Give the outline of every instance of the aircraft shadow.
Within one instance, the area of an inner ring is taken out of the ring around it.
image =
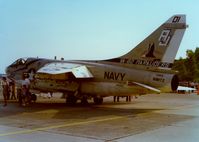
[[[11,103],[6,107],[0,107],[0,117],[6,117],[14,115],[19,115],[23,113],[29,114],[36,119],[39,119],[41,115],[45,115],[46,112],[46,118],[43,119],[47,119],[47,115],[51,114],[50,120],[51,119],[87,119],[95,117],[108,116],[125,116],[129,115],[133,117],[139,114],[151,112],[158,110],[163,110],[161,109],[136,108],[130,107],[131,108],[114,107],[114,106],[118,105],[122,106],[123,105],[129,105],[126,103],[107,103],[100,105],[89,104],[87,105],[77,104],[73,106],[66,105],[65,103],[39,103],[31,104],[30,106],[22,107],[18,107],[20,106],[16,103]],[[33,116],[30,114],[35,114]],[[52,110],[54,111],[52,113],[51,109]]]

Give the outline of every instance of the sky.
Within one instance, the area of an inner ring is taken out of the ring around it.
[[[4,73],[6,67],[17,59],[23,57],[37,57],[53,59],[55,55],[59,60],[62,56],[66,60],[90,60],[107,59],[123,55],[132,49],[170,17],[176,14],[186,14],[189,27],[186,31],[177,54],[176,58],[182,57],[186,57],[186,50],[190,49],[193,50],[199,46],[199,15],[198,17],[199,9],[199,1],[195,0],[128,0],[0,0],[0,73]]]

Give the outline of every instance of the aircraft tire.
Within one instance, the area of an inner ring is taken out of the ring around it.
[[[73,105],[75,105],[77,102],[77,98],[73,95],[68,95],[66,98],[66,104]]]
[[[81,100],[81,104],[86,105],[88,104],[88,101],[86,96],[84,96]]]
[[[94,102],[97,106],[98,105],[103,103],[103,97],[94,97]]]
[[[34,94],[31,94],[31,101],[36,102],[37,98],[38,97]]]

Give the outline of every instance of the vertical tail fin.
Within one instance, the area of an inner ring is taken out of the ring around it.
[[[167,68],[171,68],[172,63],[173,63],[179,47],[186,28],[187,27],[186,22],[186,16],[184,15],[174,15],[164,23],[157,29],[139,44],[133,49],[128,53],[116,59],[118,60],[116,61],[120,61],[121,63],[138,65],[149,66]]]

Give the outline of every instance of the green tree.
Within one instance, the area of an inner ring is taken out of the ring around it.
[[[194,75],[194,80],[195,82],[199,82],[199,50],[198,46],[195,50],[194,57],[194,64],[195,68]]]
[[[179,60],[175,60],[173,67],[173,69],[179,71],[179,74],[178,74],[180,81],[192,81],[199,82],[199,47],[198,47],[194,50],[196,51],[188,50],[186,52],[186,57],[185,59],[181,58]]]

